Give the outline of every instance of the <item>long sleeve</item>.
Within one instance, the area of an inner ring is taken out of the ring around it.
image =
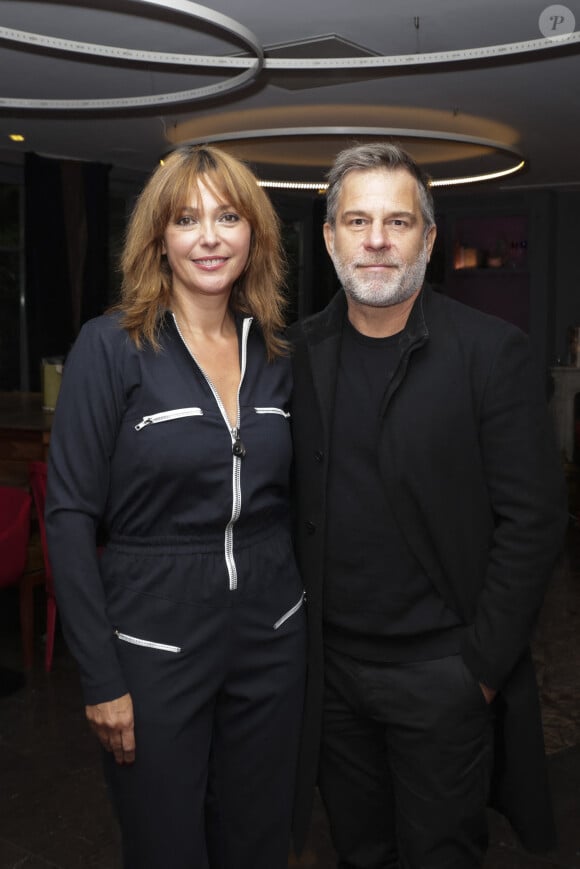
[[[478,600],[473,625],[468,633],[463,651],[466,662],[476,677],[493,688],[500,687],[529,641],[553,566],[561,547],[567,520],[566,502],[562,471],[559,465],[544,397],[533,377],[527,339],[519,333],[511,330],[498,348],[482,398],[480,412],[480,445],[486,482],[494,519],[485,578]]]
[[[107,617],[104,589],[101,581],[96,543],[96,532],[105,512],[109,486],[110,461],[113,451],[125,400],[124,369],[125,349],[129,340],[111,317],[102,317],[85,325],[67,360],[51,437],[46,514],[48,544],[60,615],[66,640],[79,665],[86,703],[95,703],[113,699],[127,691],[117,658],[111,625]]]

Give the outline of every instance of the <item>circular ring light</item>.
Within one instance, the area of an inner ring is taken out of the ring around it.
[[[59,110],[77,110],[114,109],[169,105],[198,100],[234,91],[254,80],[263,66],[264,55],[262,47],[255,35],[233,19],[189,0],[139,0],[152,6],[182,12],[191,17],[217,26],[241,40],[255,56],[254,58],[226,57],[213,57],[145,51],[67,40],[8,28],[0,27],[0,40],[16,42],[49,49],[65,54],[83,54],[139,63],[151,63],[220,68],[242,68],[242,72],[223,82],[189,90],[137,97],[102,99],[72,100],[0,98],[0,108]]]
[[[513,165],[507,169],[492,173],[488,172],[461,178],[435,179],[430,182],[432,187],[471,183],[493,179],[520,171],[525,166],[525,159],[519,150],[500,142],[474,136],[442,131],[421,130],[406,128],[362,127],[337,126],[323,126],[319,127],[296,127],[235,131],[191,139],[179,143],[176,148],[182,145],[197,145],[233,141],[244,141],[253,139],[328,136],[352,136],[401,138],[437,140],[488,148],[513,159]],[[326,182],[296,182],[301,185],[299,189],[325,189]],[[274,186],[277,182],[267,182],[262,186]],[[280,186],[289,186],[283,182],[280,182]]]
[[[230,92],[243,86],[256,78],[262,68],[270,70],[342,70],[421,66],[448,63],[461,63],[557,48],[580,42],[580,31],[525,41],[484,47],[418,54],[346,58],[282,59],[264,59],[264,51],[256,36],[233,19],[189,0],[139,0],[154,6],[183,12],[187,15],[221,27],[244,42],[254,54],[255,58],[194,56],[141,51],[66,40],[0,27],[0,40],[29,44],[65,53],[94,55],[138,63],[168,63],[186,66],[194,65],[209,68],[222,67],[241,68],[245,70],[226,82],[185,91],[131,98],[80,100],[43,100],[8,98],[0,98],[0,107],[53,110],[108,109],[171,105],[183,102],[189,102]]]

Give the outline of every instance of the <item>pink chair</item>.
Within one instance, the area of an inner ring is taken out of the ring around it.
[[[0,487],[0,588],[15,585],[20,585],[20,604],[21,626],[25,669],[27,661],[24,618],[25,614],[22,605],[23,588],[31,582],[24,573],[27,560],[30,531],[31,496],[25,489],[12,487]],[[4,696],[22,685],[22,675],[0,667],[0,695]],[[31,590],[31,608],[33,603]]]
[[[31,495],[23,489],[12,487],[0,487],[0,588],[18,583],[23,575],[27,557],[27,549],[30,531]]]
[[[45,668],[46,672],[50,672],[52,665],[57,611],[53,577],[49,561],[44,516],[46,493],[46,481],[47,467],[45,462],[38,461],[29,463],[29,481],[38,521],[44,565],[44,582],[46,594],[47,612],[46,631]],[[32,624],[28,633],[32,634]],[[25,649],[25,659],[27,654]]]

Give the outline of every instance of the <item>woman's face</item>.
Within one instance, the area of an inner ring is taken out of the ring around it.
[[[234,283],[243,271],[249,256],[251,237],[251,226],[226,199],[217,194],[200,179],[198,183],[199,192],[194,189],[180,213],[167,225],[163,239],[163,249],[172,272],[172,292],[177,295],[192,294],[229,297]]]

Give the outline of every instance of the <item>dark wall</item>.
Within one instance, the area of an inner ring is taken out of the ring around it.
[[[564,364],[567,360],[567,328],[572,325],[580,325],[580,191],[557,193],[557,200],[554,251],[554,278],[549,290],[556,304],[553,338],[554,356]]]
[[[25,156],[25,229],[26,295],[29,380],[32,391],[40,390],[41,358],[66,355],[82,324],[88,319],[102,313],[108,302],[108,166],[50,159],[30,153]]]
[[[552,364],[555,352],[555,324],[560,304],[556,275],[557,252],[556,247],[557,235],[556,228],[559,205],[558,195],[550,191],[510,191],[490,193],[476,187],[464,194],[436,194],[438,224],[444,226],[445,266],[446,272],[443,282],[443,292],[447,283],[450,295],[516,324],[529,334],[536,363],[542,373]],[[481,231],[480,245],[482,258],[474,270],[454,271],[457,237],[456,226],[464,222],[478,222],[485,228]],[[486,228],[495,223],[497,230],[495,237],[501,244],[505,260],[499,268],[490,268],[489,263],[497,252],[490,241],[493,233]]]

